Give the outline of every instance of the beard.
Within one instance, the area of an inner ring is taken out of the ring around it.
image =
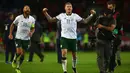
[[[30,11],[26,11],[24,12],[26,15],[30,15]]]

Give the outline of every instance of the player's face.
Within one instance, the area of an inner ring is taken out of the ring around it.
[[[72,13],[72,11],[73,9],[71,4],[67,4],[66,6],[65,4],[65,9],[66,13]]]
[[[29,6],[25,6],[23,10],[24,13],[28,15],[30,14],[30,7]]]
[[[114,8],[113,4],[108,4],[107,7],[108,9],[113,10]]]
[[[14,15],[11,15],[10,18],[12,21],[14,19]]]

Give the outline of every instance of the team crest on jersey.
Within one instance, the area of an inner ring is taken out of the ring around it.
[[[23,22],[23,26],[26,27],[31,27],[29,26],[33,23],[30,22],[26,23],[28,22]]]

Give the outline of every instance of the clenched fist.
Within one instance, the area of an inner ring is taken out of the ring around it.
[[[29,37],[32,37],[32,34],[34,33],[30,32],[28,34]]]
[[[92,14],[96,14],[96,11],[92,9],[93,10],[90,10],[91,15]]]
[[[43,12],[47,12],[49,10],[47,8],[43,8]]]
[[[13,39],[13,35],[11,33],[8,37],[10,37],[8,38],[12,40]]]

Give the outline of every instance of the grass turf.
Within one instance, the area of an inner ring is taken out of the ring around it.
[[[21,69],[22,73],[63,73],[61,65],[57,63],[57,54],[53,52],[46,52],[45,55],[45,59],[43,63],[41,63],[39,58],[36,56],[34,56],[34,58],[33,62],[29,63],[27,61],[28,54],[26,54],[26,57],[24,62],[21,67]],[[96,53],[94,52],[78,52],[78,63],[77,65],[78,73],[99,73],[98,70],[96,62]],[[115,73],[130,73],[130,53],[128,52],[123,52],[121,53],[122,61],[122,65],[117,67],[115,71]],[[0,73],[17,73],[14,71],[16,70],[12,68],[11,65],[12,64],[5,64],[4,61],[4,54],[0,54]],[[72,67],[71,62],[71,53],[69,53],[68,56],[68,73],[73,73],[72,70],[71,65]]]

